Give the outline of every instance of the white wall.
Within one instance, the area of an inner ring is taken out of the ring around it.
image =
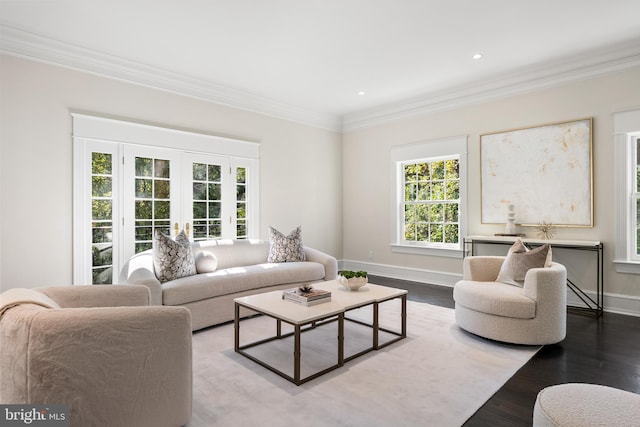
[[[0,54],[0,193],[2,200],[0,207],[0,288],[72,284],[72,163],[71,112],[79,112],[260,142],[261,238],[268,238],[268,226],[272,225],[285,233],[302,224],[304,243],[340,258],[342,249],[341,162],[341,135],[279,119],[111,79]]]
[[[617,274],[612,263],[614,242],[614,190],[613,112],[640,107],[640,68],[588,80],[584,80],[541,91],[443,112],[419,115],[369,128],[343,134],[344,250],[345,263],[375,270],[397,272],[417,279],[451,281],[461,273],[461,260],[445,258],[392,253],[389,245],[391,241],[390,196],[390,148],[395,145],[465,134],[469,134],[468,151],[468,172],[469,234],[491,235],[502,231],[504,227],[480,224],[480,178],[479,135],[486,133],[590,117],[594,117],[593,150],[594,169],[595,223],[594,228],[577,228],[559,229],[556,239],[602,240],[605,248],[605,306],[614,310],[635,312],[640,315],[640,275]],[[595,287],[593,260],[567,259],[569,273],[586,283],[588,290]],[[535,237],[535,229],[524,231]]]
[[[626,303],[640,315],[640,276],[616,273],[613,266],[613,112],[640,107],[640,69],[632,70],[528,94],[444,112],[422,115],[340,135],[287,121],[46,64],[0,55],[0,287],[31,287],[71,283],[72,269],[72,153],[70,112],[79,112],[257,141],[261,143],[261,236],[266,238],[269,224],[286,232],[302,224],[304,243],[373,270],[399,272],[403,277],[448,282],[461,274],[461,260],[455,259],[391,253],[389,154],[394,145],[464,134],[469,134],[469,234],[493,234],[501,229],[480,223],[479,134],[593,116],[594,120],[595,227],[584,229],[560,229],[556,238],[602,240],[605,245],[606,304]],[[588,268],[570,266],[580,279],[592,280]]]

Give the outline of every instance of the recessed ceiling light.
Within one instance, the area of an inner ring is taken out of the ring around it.
[[[365,92],[364,91],[360,91],[359,90],[358,95],[365,95]]]
[[[484,56],[480,53],[476,53],[471,57],[476,60],[479,59],[480,59]]]

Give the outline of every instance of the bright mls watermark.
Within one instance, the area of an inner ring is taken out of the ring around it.
[[[26,426],[47,427],[69,427],[69,409],[68,405],[54,404],[56,405],[32,405],[10,404],[0,404],[0,427]]]

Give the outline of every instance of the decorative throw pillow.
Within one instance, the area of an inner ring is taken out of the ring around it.
[[[300,225],[287,236],[272,227],[269,228],[270,232],[270,247],[267,261],[271,263],[305,261],[305,255],[302,243],[301,230]]]
[[[545,266],[550,247],[549,243],[532,250],[527,250],[519,239],[518,239],[511,248],[504,261],[496,281],[520,287],[523,287],[526,274],[529,269],[534,268],[541,268]]]
[[[508,254],[512,252],[526,252],[530,250],[527,246],[526,247],[519,237],[517,238],[513,245],[512,245],[508,251]],[[546,259],[544,267],[549,267],[551,266],[552,258],[552,249],[550,245],[549,244],[549,248]]]
[[[195,260],[196,269],[198,273],[207,273],[214,272],[217,268],[218,261],[216,256],[210,253],[206,252],[201,252],[196,255]]]
[[[196,274],[196,268],[193,254],[190,242],[184,231],[180,231],[174,240],[157,230],[155,236],[153,248],[153,254],[154,266],[157,278],[162,283],[179,278]]]

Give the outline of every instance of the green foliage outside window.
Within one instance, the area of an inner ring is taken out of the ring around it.
[[[459,243],[459,199],[460,195],[459,166],[459,159],[448,159],[404,164],[404,238],[408,241],[441,244],[454,244]]]
[[[93,152],[92,156],[91,175],[91,199],[92,221],[92,284],[112,284],[112,250],[113,202],[112,198],[113,194],[112,155],[108,153],[101,153]]]

